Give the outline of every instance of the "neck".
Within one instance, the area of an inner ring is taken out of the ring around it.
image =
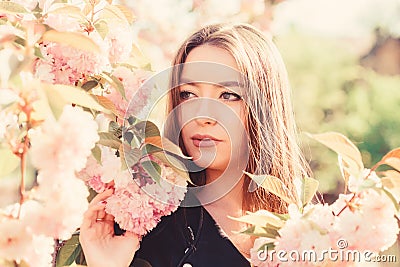
[[[227,210],[234,211],[235,213],[242,212],[243,190],[244,179],[244,175],[242,175],[233,187],[229,187],[222,183],[218,187],[218,191],[220,191],[220,196],[217,200],[210,203],[206,203],[207,206],[215,208],[221,208]],[[236,177],[234,175],[224,174],[218,171],[206,169],[206,183],[208,184],[218,181],[224,181],[224,179],[232,179],[232,177]]]

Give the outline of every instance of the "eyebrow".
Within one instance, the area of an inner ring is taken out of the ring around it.
[[[225,87],[236,87],[243,88],[244,86],[243,84],[237,81],[227,81],[215,82],[199,81],[191,80],[187,78],[181,78],[180,81],[180,85],[184,84],[188,84],[205,83],[209,83]]]

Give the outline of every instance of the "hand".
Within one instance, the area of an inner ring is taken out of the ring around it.
[[[85,213],[83,222],[81,226],[79,239],[83,250],[88,267],[99,267],[103,266],[110,267],[114,266],[116,267],[129,266],[133,258],[135,253],[139,247],[139,237],[131,232],[127,232],[123,235],[117,237],[114,232],[114,217],[111,215],[105,212],[106,199],[113,194],[113,189],[109,189],[97,195],[91,202],[88,209]]]

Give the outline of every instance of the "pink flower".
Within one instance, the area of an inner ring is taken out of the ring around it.
[[[106,53],[99,53],[89,52],[60,44],[54,43],[45,43],[40,45],[42,56],[43,54],[44,59],[37,59],[35,67],[35,75],[41,80],[51,83],[55,83],[73,85],[78,81],[86,78],[91,75],[97,74],[109,69],[109,62]],[[96,34],[92,36],[95,38]]]
[[[111,88],[111,93],[106,95],[105,96],[114,103],[115,107],[118,112],[120,117],[123,118],[127,114],[137,115],[143,108],[145,106],[150,93],[143,90],[138,90],[150,73],[149,72],[139,71],[133,72],[129,69],[123,66],[115,68],[113,75],[119,79],[122,83],[124,87],[126,99],[114,88]]]
[[[24,212],[22,209],[21,213],[21,217],[17,220],[18,211],[21,205],[15,204],[5,208],[0,214],[0,259],[5,259],[11,261],[21,262],[22,260],[33,267],[51,267],[52,254],[54,250],[54,241],[52,237],[48,237],[41,235],[36,235],[32,232],[28,221],[23,218]]]
[[[31,142],[32,146],[30,151],[33,164],[40,170],[47,170],[56,173],[59,171],[79,171],[85,166],[87,158],[91,153],[91,150],[99,138],[97,131],[97,124],[89,113],[80,108],[66,105],[58,121],[48,119],[42,125],[41,129],[37,132],[33,133],[31,137]]]
[[[129,172],[129,170],[122,170],[121,158],[116,156],[116,150],[112,149],[108,147],[99,145],[101,152],[101,164],[99,164],[95,158],[91,154],[87,160],[86,167],[78,173],[78,177],[84,181],[98,193],[103,192],[106,188],[106,184],[114,181],[115,187],[124,187],[132,180],[132,176]]]
[[[177,209],[180,203],[183,199],[186,192],[186,182],[183,178],[179,178],[171,169],[158,162],[161,167],[161,178],[160,183],[155,183],[144,170],[139,163],[133,168],[136,172],[131,180],[123,187],[116,186],[114,194],[107,199],[106,212],[113,215],[121,228],[135,233],[142,236],[154,228],[162,217],[170,214]]]
[[[359,192],[371,186],[371,185],[378,184],[380,183],[380,179],[377,175],[375,171],[371,171],[370,169],[363,169],[360,174],[356,177],[352,175],[350,175],[348,182],[348,188],[350,192],[354,192],[355,193]]]
[[[386,249],[395,243],[399,232],[399,228],[398,223],[395,217],[396,211],[392,202],[387,196],[372,189],[368,189],[357,194],[353,201],[353,208],[351,209],[348,207],[343,210],[338,217],[335,227],[339,237],[346,239],[348,245],[348,249],[356,249],[361,251],[368,250],[378,252]],[[340,195],[338,200],[332,204],[332,208],[337,215],[347,205],[346,201],[350,201],[353,194],[347,195]]]
[[[38,2],[38,0],[12,0],[10,1],[18,4],[21,5],[27,9],[31,11],[37,6]]]
[[[66,31],[73,32],[80,32],[82,29],[78,18],[65,14],[55,14],[49,13],[45,18],[43,23],[58,31],[63,32],[68,32]]]
[[[119,23],[115,25],[109,24],[109,28],[112,29],[108,33],[105,39],[109,46],[109,59],[111,63],[123,62],[127,62],[130,56],[133,44],[133,37],[134,35],[132,29],[129,24],[124,25],[124,24]]]
[[[94,190],[98,193],[99,193],[103,192],[106,188],[106,184],[102,181],[100,176],[94,176],[89,180],[88,181],[88,185]]]
[[[28,263],[30,267],[52,267],[52,254],[54,251],[54,239],[51,237],[40,235],[34,235],[33,237],[31,246],[28,252],[24,256],[24,261]]]
[[[315,266],[321,263],[317,260],[323,250],[329,248],[331,243],[329,235],[317,227],[310,221],[304,218],[299,219],[289,219],[282,228],[278,231],[280,235],[277,239],[275,250],[278,251],[285,251],[289,255],[294,252],[296,254],[293,259],[288,258],[288,262],[280,262],[280,266],[293,266],[294,263],[297,266]],[[310,261],[301,258],[304,252],[310,252],[315,253],[315,258]]]
[[[27,221],[32,232],[38,235],[44,235],[66,240],[70,238],[72,233],[81,225],[84,213],[88,207],[88,202],[87,198],[89,194],[88,190],[84,182],[78,179],[73,175],[61,173],[56,175],[62,176],[55,179],[52,177],[43,177],[46,176],[53,176],[56,174],[39,172],[38,180],[40,186],[33,192],[31,196],[34,200],[25,202],[22,207],[23,219]]]
[[[31,248],[32,240],[33,238],[31,234],[28,230],[24,222],[8,216],[4,215],[0,215],[0,258],[8,260],[15,260],[19,263],[23,258],[23,256],[27,254]]]

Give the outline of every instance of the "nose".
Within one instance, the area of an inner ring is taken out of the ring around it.
[[[198,125],[202,126],[209,125],[215,125],[216,123],[216,119],[212,118],[212,114],[216,109],[215,104],[216,104],[214,100],[206,98],[201,98],[196,101],[196,105],[195,110],[194,119]]]
[[[209,126],[214,125],[216,124],[216,120],[209,117],[197,117],[199,118],[195,118],[196,123],[200,126],[211,125]]]

